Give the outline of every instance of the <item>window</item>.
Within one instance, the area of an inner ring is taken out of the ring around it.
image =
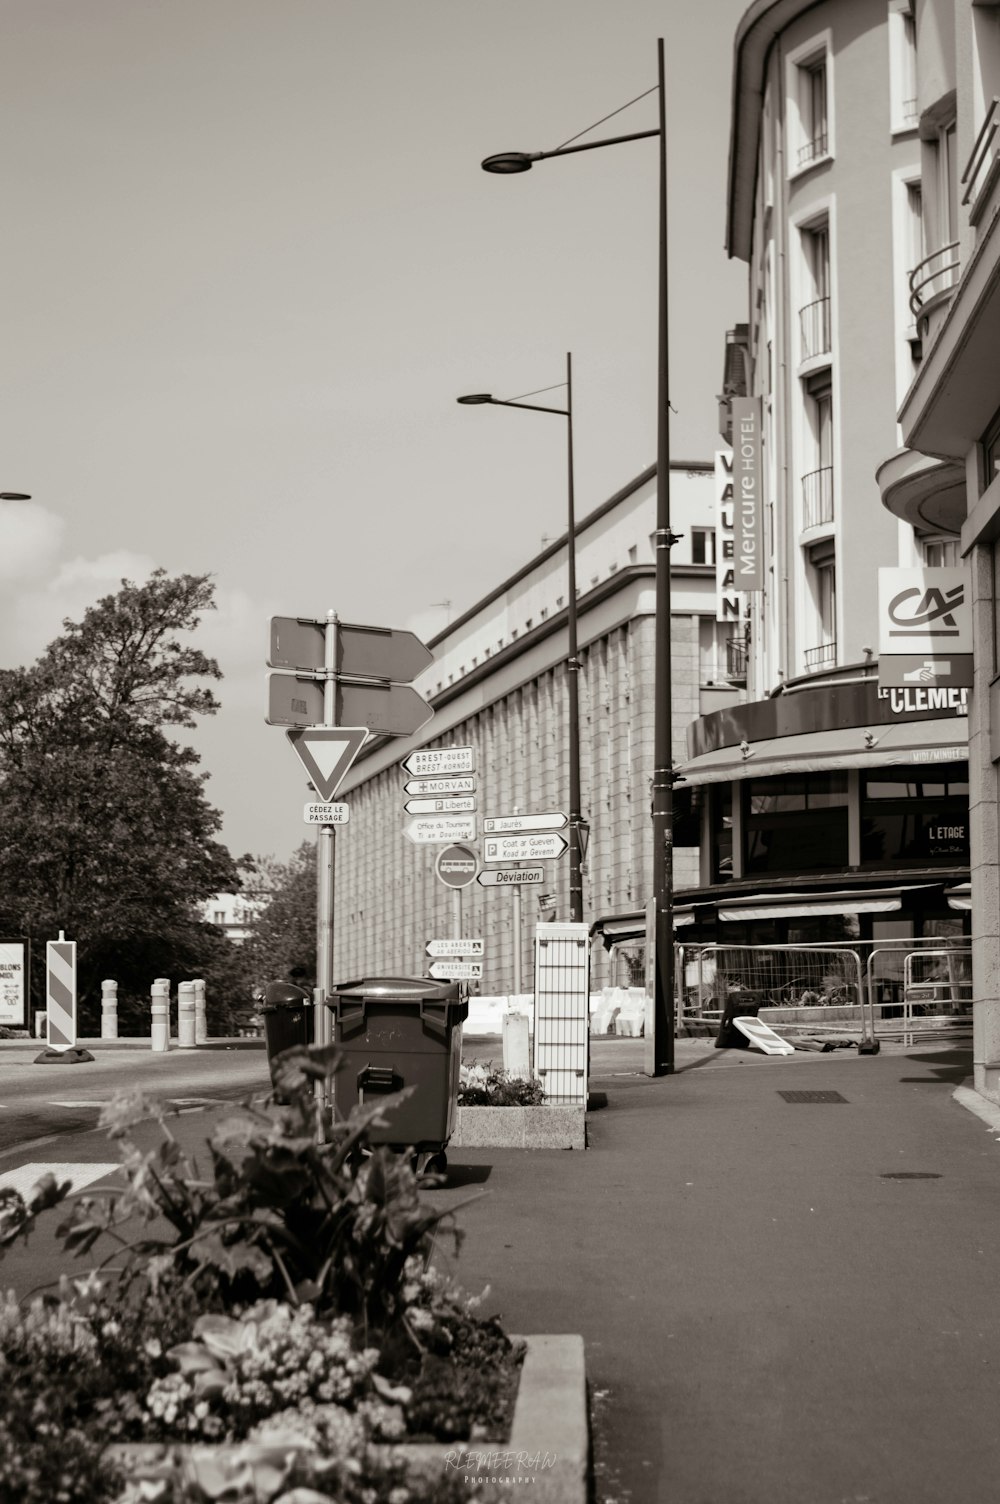
[[[707,785],[710,801],[711,856],[711,881],[716,882],[731,880],[733,876],[733,842],[732,785],[725,783]]]
[[[747,785],[746,826],[746,874],[770,872],[833,871],[848,865],[848,793],[846,772],[831,772],[749,780]]]
[[[721,622],[707,617],[699,617],[698,622],[699,669],[699,682],[703,685],[727,684],[727,644],[733,633],[733,625],[725,620]]]
[[[827,91],[826,60],[824,55],[801,67],[800,94],[805,139],[798,151],[798,164],[802,165],[826,154],[828,147]]]
[[[828,222],[824,221],[802,230],[802,246],[805,269],[805,299],[800,311],[801,359],[805,360],[829,353],[831,349],[830,292],[830,255]]]
[[[928,567],[945,567],[956,566],[961,563],[959,539],[954,537],[948,538],[943,537],[933,538],[928,537],[918,539],[919,546],[923,564]]]
[[[930,223],[928,227],[935,251],[951,245],[958,239],[958,193],[957,136],[956,123],[953,119],[938,129],[936,136],[929,144],[933,178],[931,185],[931,201],[928,206]]]
[[[888,12],[890,76],[890,126],[893,133],[914,129],[918,122],[916,55],[916,33],[913,0],[889,0]]]
[[[963,763],[940,764],[924,772],[914,768],[890,768],[863,775],[861,791],[861,855],[863,867],[895,866],[964,865],[969,861],[968,815],[968,764]]]
[[[985,490],[1000,474],[1000,410],[994,416],[984,433],[980,441],[982,461],[982,471],[981,490]]]
[[[831,379],[828,371],[805,383],[805,411],[807,428],[806,468],[803,477],[803,514],[802,525],[805,529],[831,524],[834,520],[833,495],[833,416]]]
[[[796,176],[833,155],[833,61],[830,30],[817,34],[787,54],[785,84],[787,99],[788,138],[786,155],[789,175]]]
[[[696,564],[706,564],[715,565],[716,559],[715,528],[694,527],[691,531],[692,562]]]

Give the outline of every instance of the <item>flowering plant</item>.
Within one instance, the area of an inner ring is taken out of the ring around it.
[[[505,1069],[494,1067],[492,1062],[482,1063],[475,1061],[461,1068],[458,1104],[462,1106],[525,1106],[542,1105],[545,1094],[538,1078],[527,1080],[510,1075]]]

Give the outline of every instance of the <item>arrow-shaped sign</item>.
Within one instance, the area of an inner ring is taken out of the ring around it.
[[[467,938],[435,939],[427,942],[425,948],[428,955],[435,958],[456,957],[468,956],[473,957],[484,955],[484,942],[482,938],[476,937]]]
[[[286,734],[322,801],[330,801],[358,755],[369,735],[366,727],[338,726],[334,727],[312,726],[288,730]]]
[[[402,765],[405,771],[417,777],[424,777],[458,773],[468,773],[474,771],[474,748],[464,746],[450,746],[448,747],[424,749],[412,752],[403,761]]]
[[[404,804],[405,811],[412,815],[421,815],[439,813],[454,813],[475,811],[477,807],[475,798],[471,796],[460,796],[452,798],[417,798],[409,800]]]
[[[411,631],[356,624],[336,623],[336,662],[333,667],[338,674],[408,683],[433,661],[433,654]],[[312,619],[273,617],[271,621],[269,663],[273,668],[296,669],[304,672],[324,670],[327,623]]]
[[[428,970],[433,978],[441,980],[481,980],[483,973],[483,961],[438,960],[433,962]]]
[[[545,880],[545,868],[539,867],[505,867],[479,871],[476,881],[484,887],[525,885],[537,885]]]
[[[483,861],[489,863],[544,861],[561,857],[568,848],[568,842],[561,834],[543,834],[532,834],[485,837],[483,844]]]
[[[568,818],[565,812],[532,813],[484,818],[483,826],[484,834],[496,834],[559,830],[565,828],[568,823]]]

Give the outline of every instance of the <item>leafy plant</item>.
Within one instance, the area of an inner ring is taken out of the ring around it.
[[[544,1102],[545,1094],[540,1081],[536,1078],[528,1080],[513,1076],[501,1068],[494,1068],[492,1062],[481,1065],[474,1061],[462,1069],[461,1083],[457,1103],[463,1106],[527,1106],[540,1105]]]

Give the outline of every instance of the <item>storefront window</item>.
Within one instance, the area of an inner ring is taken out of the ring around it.
[[[785,872],[834,871],[848,865],[847,774],[830,772],[750,780],[747,793],[746,844],[746,870],[748,874]]]
[[[924,774],[921,770],[897,768],[866,775],[861,782],[861,859],[865,867],[948,865],[966,865],[969,859],[968,808],[968,780],[966,763],[942,764]]]
[[[712,882],[720,882],[732,879],[733,875],[732,851],[733,845],[732,812],[732,785],[720,783],[712,785],[711,816],[712,844]]]

